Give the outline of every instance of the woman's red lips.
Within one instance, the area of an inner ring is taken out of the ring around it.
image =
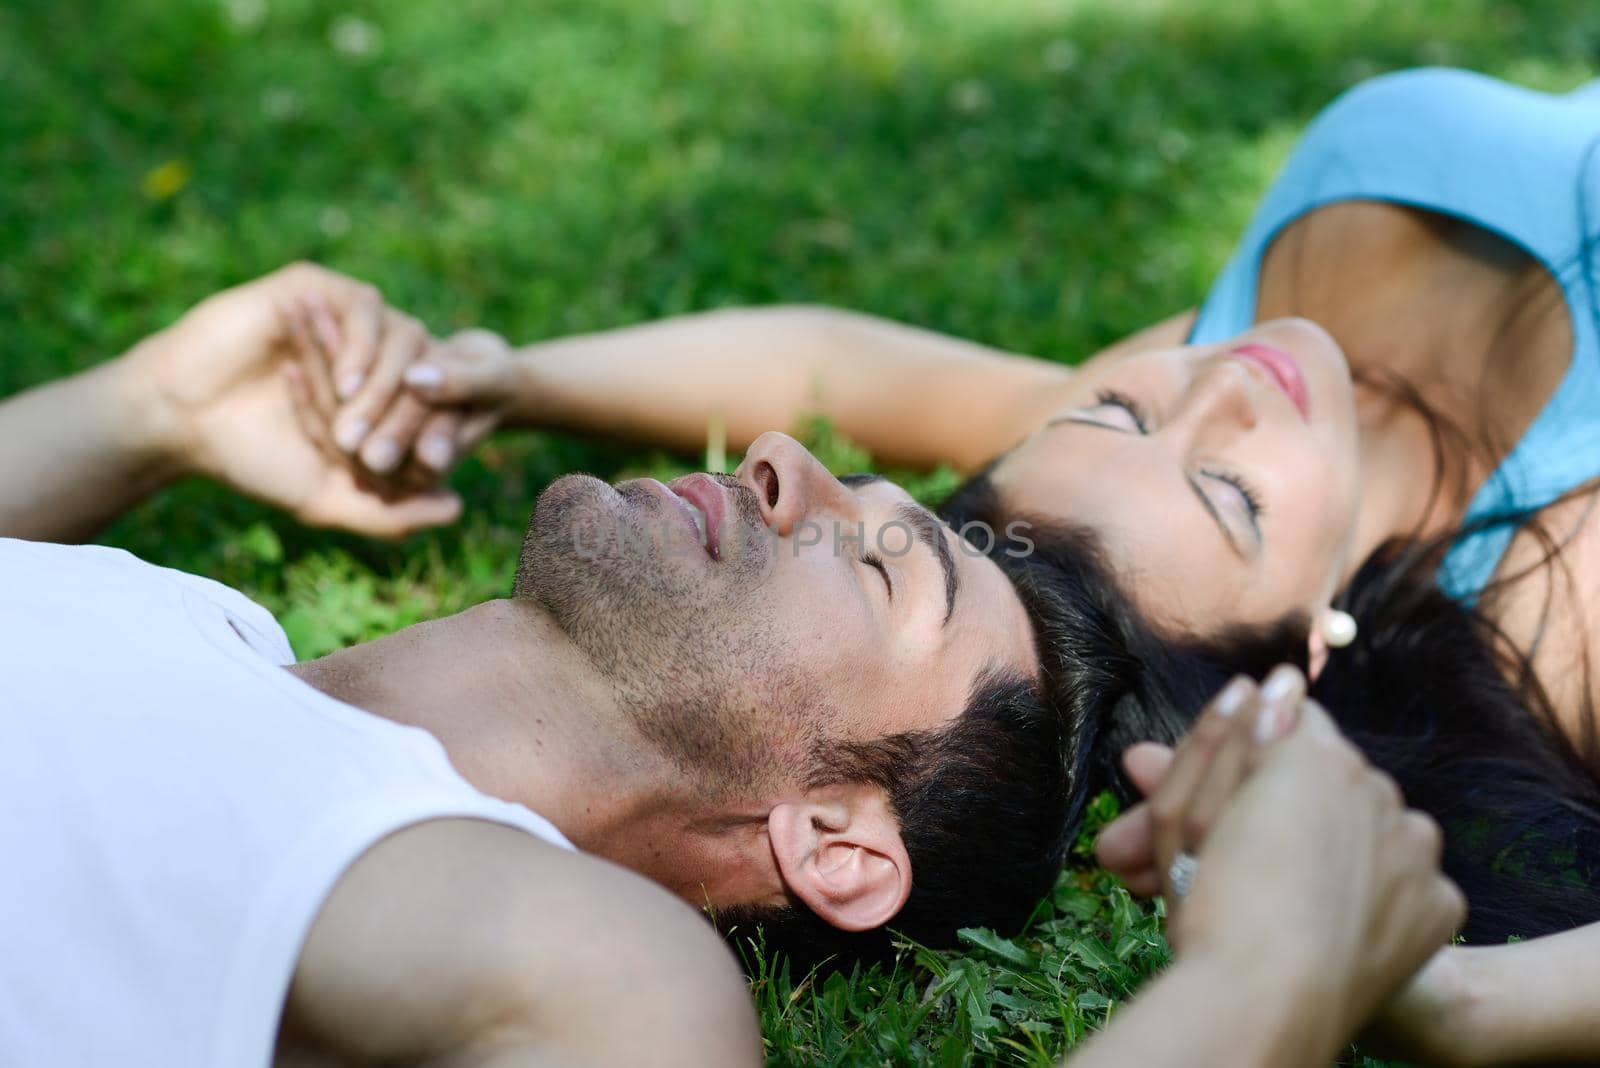
[[[1263,369],[1279,386],[1306,420],[1310,419],[1310,402],[1307,384],[1298,364],[1290,354],[1277,347],[1256,342],[1239,346],[1231,350],[1230,355],[1250,362]]]
[[[720,534],[727,508],[726,491],[725,487],[704,473],[696,473],[675,480],[667,486],[674,494],[691,504],[701,512],[705,521],[705,549],[713,559],[720,559]]]

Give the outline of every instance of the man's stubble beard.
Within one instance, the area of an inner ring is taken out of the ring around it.
[[[664,546],[658,530],[623,545],[620,537],[580,539],[583,523],[593,532],[626,523],[591,492],[557,483],[539,500],[525,547],[517,592],[535,597],[612,687],[631,725],[650,748],[673,764],[697,792],[708,798],[757,794],[806,777],[820,742],[818,687],[796,668],[773,604],[760,593],[768,572],[765,554],[738,554],[707,569],[670,558],[684,545]],[[736,507],[759,511],[752,495],[732,496]],[[625,485],[619,489],[625,500],[650,491]],[[766,529],[747,522],[732,529]]]

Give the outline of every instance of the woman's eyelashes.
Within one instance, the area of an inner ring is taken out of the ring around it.
[[[1204,469],[1199,472],[1204,477],[1224,484],[1234,496],[1242,513],[1260,539],[1260,519],[1265,515],[1265,508],[1260,494],[1244,477],[1232,472]],[[1150,433],[1150,420],[1146,409],[1130,395],[1114,389],[1102,389],[1097,393],[1094,407],[1089,411],[1099,413],[1103,409],[1111,409],[1115,414],[1111,417],[1125,420],[1128,424],[1126,428],[1145,436]]]
[[[1259,494],[1242,477],[1232,473],[1204,469],[1201,473],[1206,477],[1220,482],[1230,487],[1237,497],[1252,526],[1259,537],[1260,529],[1260,519],[1266,513]]]
[[[1145,411],[1139,403],[1128,395],[1116,390],[1104,389],[1097,394],[1095,409],[1107,408],[1120,409],[1131,423],[1133,428],[1140,434],[1148,434],[1148,419]]]

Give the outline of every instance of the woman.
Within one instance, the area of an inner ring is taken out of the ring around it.
[[[1600,848],[1592,658],[1600,643],[1583,595],[1600,585],[1600,521],[1591,519],[1600,467],[1600,163],[1600,82],[1556,97],[1462,72],[1427,69],[1374,79],[1341,97],[1308,129],[1198,314],[1175,316],[1071,370],[843,312],[789,308],[721,312],[530,347],[510,360],[486,345],[408,367],[408,353],[374,344],[342,346],[336,363],[349,400],[334,425],[340,440],[378,469],[392,469],[416,431],[388,405],[403,374],[415,399],[504,409],[512,420],[695,445],[719,416],[733,445],[815,410],[887,462],[983,469],[946,507],[954,522],[1032,520],[1047,536],[1022,576],[1082,609],[1055,641],[1062,674],[1077,672],[1085,698],[1074,711],[1085,787],[1116,778],[1115,755],[1137,737],[1171,738],[1225,672],[1290,655],[1308,666],[1343,728],[1451,831],[1446,867],[1474,903],[1468,934],[1487,942],[1554,931],[1600,918],[1589,880]],[[423,435],[417,454],[442,467],[448,445]]]
[[[1175,316],[1070,369],[851,313],[794,307],[724,311],[530,346],[508,360],[478,337],[474,347],[409,367],[414,351],[369,337],[347,339],[335,366],[343,397],[335,437],[379,472],[394,470],[420,427],[392,404],[403,374],[416,398],[500,409],[511,422],[624,435],[695,449],[713,420],[724,420],[730,446],[816,411],[883,462],[981,468],[1007,512],[1083,520],[1103,532],[1119,572],[1138,566],[1135,594],[1165,625],[1180,631],[1320,614],[1379,545],[1392,538],[1428,539],[1472,527],[1445,555],[1440,584],[1468,602],[1543,558],[1543,543],[1519,521],[1536,514],[1579,583],[1600,566],[1600,537],[1582,525],[1587,498],[1556,502],[1600,472],[1600,299],[1590,282],[1600,230],[1600,173],[1592,161],[1600,126],[1600,81],[1563,97],[1531,92],[1463,71],[1420,70],[1377,78],[1340,97],[1306,132],[1199,313]],[[1558,584],[1532,576],[1488,611],[1519,647],[1532,652],[1570,736],[1585,739],[1588,695],[1567,662],[1593,647],[1573,644],[1581,604]],[[422,435],[416,456],[439,469],[453,459],[447,435]]]

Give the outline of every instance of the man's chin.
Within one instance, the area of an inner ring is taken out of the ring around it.
[[[557,519],[563,518],[569,509],[588,503],[599,503],[607,495],[615,496],[615,491],[605,482],[591,475],[580,473],[570,473],[559,477],[549,484],[537,499],[533,515],[534,523],[538,524],[542,517]]]
[[[534,561],[583,559],[592,560],[601,553],[600,546],[614,533],[619,517],[621,501],[614,489],[602,480],[583,474],[567,474],[553,481],[537,498],[531,519],[525,555],[532,549]]]

